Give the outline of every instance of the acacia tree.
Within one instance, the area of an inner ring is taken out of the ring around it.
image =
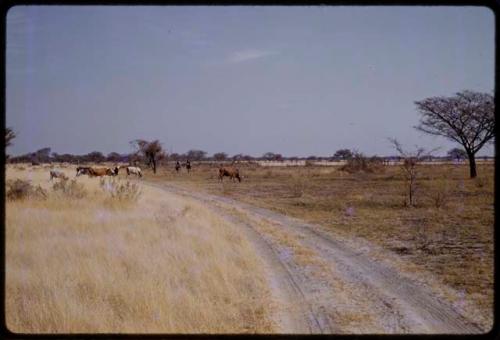
[[[5,147],[12,145],[12,141],[16,136],[16,135],[12,129],[7,127],[6,129],[5,127]]]
[[[463,149],[457,148],[452,148],[454,149],[450,149],[447,153],[447,156],[451,159],[459,159],[457,160],[465,159],[467,158],[467,154]]]
[[[228,156],[227,154],[223,152],[218,152],[220,153],[215,153],[213,156],[214,160],[218,161],[222,161],[226,160]]]
[[[8,146],[12,145],[12,140],[17,136],[11,128],[5,128],[5,148],[10,147]],[[8,159],[9,157],[10,156],[6,154],[6,158]]]
[[[156,173],[157,161],[161,158],[166,156],[163,150],[161,143],[157,140],[150,142],[139,139],[134,140],[129,143],[136,149],[136,155],[141,155],[146,159],[147,165],[153,169],[153,173],[157,174]]]
[[[466,153],[469,160],[470,172],[470,178],[475,178],[477,174],[475,158],[476,153],[487,143],[493,142],[495,125],[494,108],[494,100],[491,94],[469,91],[458,92],[454,97],[433,97],[415,102],[418,110],[421,115],[420,124],[414,127],[420,131],[433,135],[443,136],[462,145]]]
[[[333,158],[337,158],[336,159],[340,158],[344,160],[349,159],[353,157],[353,153],[351,150],[347,149],[340,149],[336,151],[336,152],[333,156]]]
[[[204,159],[205,158],[207,153],[205,151],[194,149],[190,150],[189,150],[186,155],[187,159],[196,161],[200,161]]]

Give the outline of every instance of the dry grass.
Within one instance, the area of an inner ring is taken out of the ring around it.
[[[468,165],[420,165],[416,193],[416,208],[405,208],[405,182],[398,166],[388,166],[381,172],[368,173],[364,172],[350,174],[335,167],[277,167],[269,168],[252,165],[239,165],[240,173],[245,177],[241,183],[218,183],[216,176],[217,168],[194,164],[191,174],[175,174],[173,168],[161,168],[157,176],[145,175],[148,180],[173,182],[219,195],[224,195],[292,216],[323,225],[337,234],[364,238],[394,253],[406,262],[411,270],[434,274],[438,281],[461,292],[464,301],[470,301],[476,306],[482,315],[476,317],[486,325],[492,324],[493,287],[494,168],[493,164],[478,164],[478,179],[468,179]]]
[[[250,244],[231,226],[208,210],[194,202],[168,195],[150,187],[140,187],[141,194],[131,200],[115,200],[113,204],[107,204],[111,198],[101,187],[98,179],[81,176],[74,183],[54,184],[49,181],[48,171],[40,167],[31,167],[21,172],[14,168],[7,167],[7,179],[21,178],[40,185],[49,193],[46,200],[27,199],[6,202],[6,324],[11,331],[26,333],[70,333],[77,332],[122,333],[207,333],[272,332],[275,326],[271,319],[272,310],[268,306],[269,290],[259,260]],[[63,169],[70,178],[74,178],[74,168]],[[127,184],[115,179],[114,189]]]

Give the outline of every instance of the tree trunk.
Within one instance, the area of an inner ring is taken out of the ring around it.
[[[153,170],[153,173],[156,174],[156,161],[153,157],[151,161],[152,161]]]
[[[475,159],[475,155],[474,153],[468,152],[469,163],[470,169],[470,178],[473,178],[477,177],[476,164]]]

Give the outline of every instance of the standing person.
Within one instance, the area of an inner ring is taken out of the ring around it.
[[[175,167],[176,172],[178,173],[180,168],[181,168],[180,162],[178,161],[177,160]]]
[[[188,173],[190,172],[191,168],[191,164],[189,160],[187,160],[186,163],[186,168]]]

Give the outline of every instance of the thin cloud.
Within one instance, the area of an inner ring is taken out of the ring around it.
[[[238,51],[234,52],[229,56],[228,61],[232,63],[238,63],[257,59],[276,54],[276,52],[267,50],[249,49],[247,50]]]

